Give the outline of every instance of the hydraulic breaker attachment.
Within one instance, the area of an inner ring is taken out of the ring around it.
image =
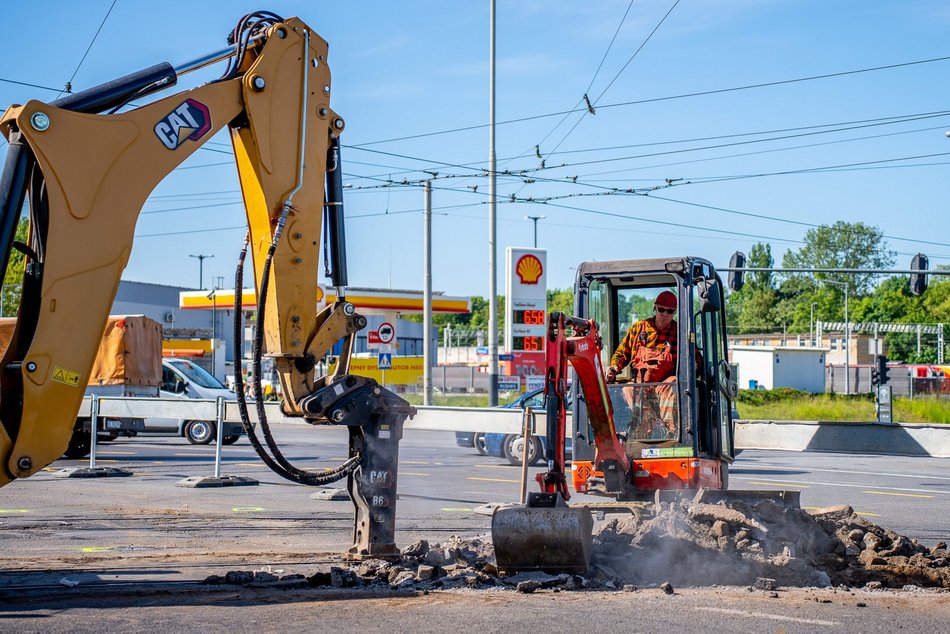
[[[328,419],[332,424],[347,426],[349,431],[349,458],[358,457],[358,467],[347,476],[347,488],[356,511],[354,526],[353,544],[346,554],[346,559],[359,560],[371,558],[398,559],[401,553],[395,543],[398,449],[405,421],[417,411],[405,400],[377,384],[375,380],[354,375],[346,375],[339,380],[318,390],[301,401],[301,406],[307,419]]]

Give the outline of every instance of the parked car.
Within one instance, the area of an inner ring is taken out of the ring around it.
[[[200,366],[190,360],[178,358],[162,358],[162,383],[159,394],[163,398],[202,399],[215,400],[219,395],[230,401],[236,400],[236,394]],[[165,418],[147,418],[145,422],[145,432],[174,433],[184,437],[193,444],[209,444],[216,438],[215,421],[189,420]],[[234,444],[244,432],[242,424],[237,423],[224,423],[223,444]]]
[[[544,443],[541,437],[532,435],[527,443],[520,434],[483,433],[479,432],[456,432],[456,444],[463,447],[474,447],[478,453],[507,459],[511,464],[520,465],[527,445],[528,457],[528,463],[533,466],[544,459]],[[541,411],[544,407],[544,398],[543,387],[524,394],[510,403],[500,407],[504,409],[518,409],[523,410],[528,407]],[[570,451],[570,438],[567,439],[568,451]],[[567,406],[570,407],[570,399]]]

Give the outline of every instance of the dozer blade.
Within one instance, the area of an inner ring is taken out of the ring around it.
[[[514,574],[521,571],[541,570],[549,572],[566,572],[586,575],[589,570],[592,546],[593,517],[588,509],[563,506],[545,507],[530,507],[522,505],[497,507],[492,516],[492,537],[498,570]]]
[[[718,504],[722,503],[728,505],[735,502],[753,504],[765,501],[770,501],[782,507],[800,509],[800,490],[729,490],[701,488],[697,490],[656,490],[654,499],[657,504],[664,502],[676,502],[685,498],[690,499],[694,503]]]

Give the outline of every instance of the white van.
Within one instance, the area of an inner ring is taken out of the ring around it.
[[[204,399],[215,400],[219,395],[232,402],[237,399],[235,394],[212,375],[192,361],[180,358],[162,358],[162,384],[160,390],[160,398]],[[145,420],[145,432],[175,433],[186,438],[193,444],[208,444],[216,438],[214,421],[150,418]],[[233,444],[245,433],[241,423],[224,423],[223,444]]]

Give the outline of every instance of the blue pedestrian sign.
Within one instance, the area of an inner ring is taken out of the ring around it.
[[[381,370],[392,369],[392,353],[378,353],[378,369]]]

